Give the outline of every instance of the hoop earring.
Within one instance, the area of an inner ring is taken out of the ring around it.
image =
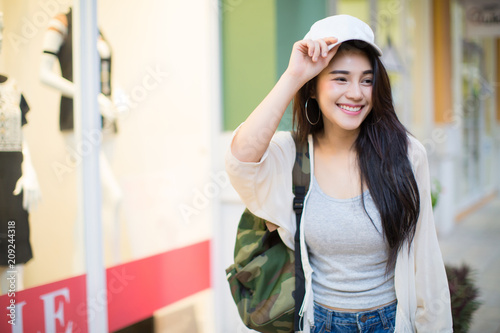
[[[318,121],[319,123],[321,117],[321,113],[319,112],[318,118],[316,122],[312,123],[308,115],[308,102],[310,98],[309,97],[306,101],[305,106],[305,113],[307,121],[313,126],[317,124],[318,124]]]

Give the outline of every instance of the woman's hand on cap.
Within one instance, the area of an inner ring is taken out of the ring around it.
[[[329,50],[329,45],[335,44],[337,42],[337,38],[333,37],[328,37],[323,39],[311,40],[303,40],[299,41],[294,44],[287,71],[293,76],[306,82],[321,72],[328,64],[335,54],[339,46],[337,46]]]

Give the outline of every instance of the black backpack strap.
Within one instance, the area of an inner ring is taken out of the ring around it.
[[[293,169],[293,184],[294,188],[297,186],[303,186],[307,194],[309,188],[310,178],[310,159],[308,142],[299,142],[295,134],[292,134],[296,147],[296,158],[295,163]]]
[[[292,134],[296,147],[296,157],[293,169],[293,190],[295,195],[293,203],[293,208],[296,215],[296,231],[294,239],[295,243],[295,291],[294,296],[295,300],[294,327],[294,331],[303,331],[303,323],[299,314],[305,295],[305,278],[301,258],[300,233],[300,223],[304,204],[304,200],[309,188],[310,176],[310,163],[308,142],[299,142],[294,132]]]

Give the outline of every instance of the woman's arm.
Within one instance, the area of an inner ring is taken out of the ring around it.
[[[310,40],[299,41],[294,44],[288,67],[272,90],[250,115],[242,125],[232,141],[231,150],[234,156],[239,160],[243,162],[258,162],[266,151],[282,117],[287,107],[297,92],[301,87],[325,68],[333,57],[338,47],[333,48],[329,51],[327,46],[336,42],[336,38],[331,37],[314,41]]]
[[[292,209],[293,196],[292,185],[292,171],[295,160],[295,144],[290,131],[278,131],[273,137],[267,150],[260,161],[256,163],[241,162],[228,149],[225,162],[226,171],[233,187],[240,197],[245,206],[255,215],[272,223],[267,226],[272,231],[278,226],[278,230],[283,240],[292,249],[294,245],[293,236],[296,228],[294,211]]]

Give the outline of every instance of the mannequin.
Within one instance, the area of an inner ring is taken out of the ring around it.
[[[32,164],[28,146],[23,137],[23,127],[27,122],[26,117],[29,107],[24,97],[18,89],[15,80],[0,74],[0,284],[2,293],[7,293],[11,288],[9,277],[15,272],[16,291],[23,290],[24,266],[33,256],[29,236],[29,212],[33,210],[40,199],[40,190],[38,180]],[[0,12],[0,51],[3,34],[3,14]]]
[[[113,138],[117,132],[116,119],[118,111],[110,99],[111,93],[111,48],[100,32],[97,47],[101,60],[101,92],[98,96],[99,109],[102,117],[102,137],[100,157],[100,173],[103,190],[103,221],[105,242],[111,245],[111,258],[112,264],[120,263],[120,232],[119,215],[122,193],[109,164],[107,155],[111,154]],[[60,119],[59,125],[68,147],[75,151],[73,108],[73,99],[75,92],[75,87],[72,81],[73,77],[72,68],[72,8],[65,14],[61,13],[54,17],[50,22],[44,37],[40,73],[40,78],[43,83],[61,92]],[[80,273],[83,269],[83,255],[84,251],[83,238],[83,227],[82,214],[78,213],[75,231],[75,240],[76,252],[74,260],[74,273]],[[61,69],[61,75],[54,71],[53,66],[58,61]]]

